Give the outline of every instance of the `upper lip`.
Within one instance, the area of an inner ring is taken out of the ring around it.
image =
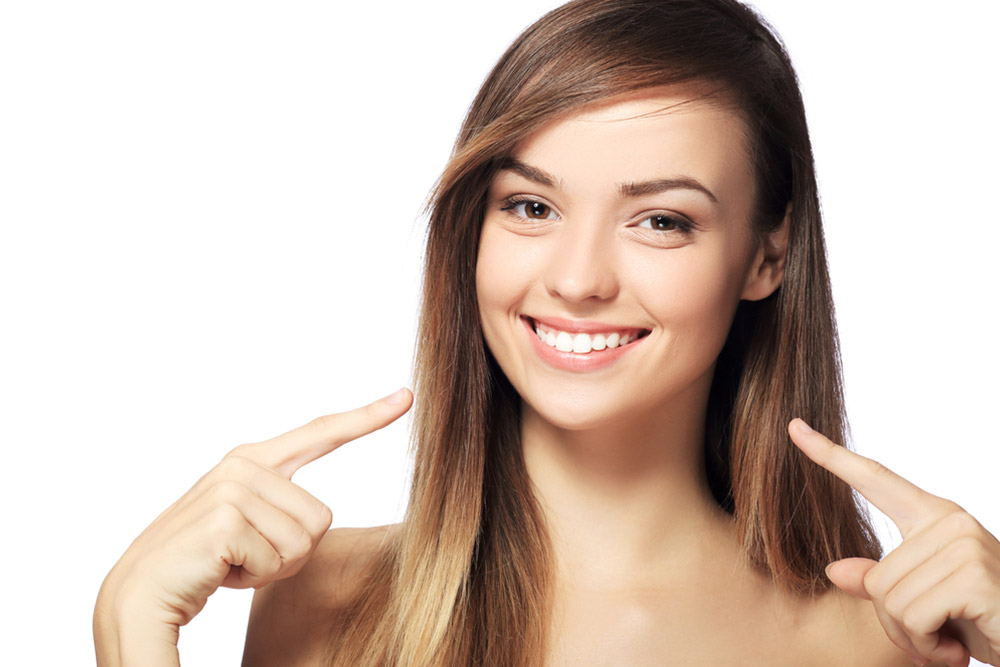
[[[650,330],[641,327],[623,326],[591,320],[580,320],[552,317],[524,316],[529,320],[540,323],[552,329],[569,333],[584,333],[593,334],[617,332],[622,333],[637,333]]]

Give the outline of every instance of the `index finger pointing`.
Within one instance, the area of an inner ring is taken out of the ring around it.
[[[788,431],[793,441],[810,459],[850,485],[891,519],[896,524],[904,538],[920,526],[946,513],[948,501],[928,493],[874,460],[862,456],[834,443],[799,419],[794,419],[789,425]]]
[[[324,416],[286,433],[266,441],[244,445],[236,449],[239,455],[272,469],[288,479],[301,467],[329,453],[348,442],[386,426],[407,412],[412,404],[413,397],[408,389],[402,388],[392,394],[365,406],[346,412]]]

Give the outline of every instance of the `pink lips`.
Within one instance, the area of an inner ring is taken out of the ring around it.
[[[521,319],[533,349],[546,364],[557,369],[573,372],[587,372],[604,368],[616,362],[643,340],[648,331],[640,328],[620,328],[615,325],[601,322],[578,320],[569,320],[557,317],[533,318],[522,316]],[[626,345],[611,349],[595,350],[585,354],[570,352],[563,352],[542,342],[535,333],[535,320],[549,328],[570,333],[583,333],[592,334],[616,332],[624,335],[637,336],[637,339]]]

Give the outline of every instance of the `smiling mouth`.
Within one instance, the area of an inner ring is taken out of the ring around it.
[[[626,346],[644,337],[651,332],[647,329],[637,329],[633,328],[596,333],[573,332],[560,330],[537,321],[532,318],[528,318],[535,333],[541,342],[559,351],[583,355]]]

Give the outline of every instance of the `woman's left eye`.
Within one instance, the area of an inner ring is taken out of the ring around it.
[[[692,228],[692,224],[686,220],[676,216],[661,214],[646,217],[638,223],[638,227],[648,228],[655,231],[668,232],[678,231],[684,233],[690,232]]]

